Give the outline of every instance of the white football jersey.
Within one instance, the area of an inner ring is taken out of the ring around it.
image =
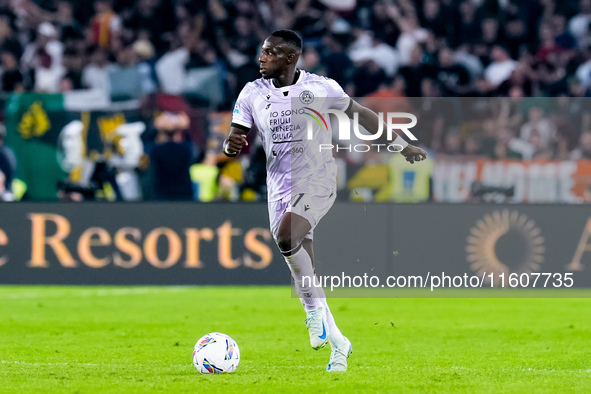
[[[323,113],[323,109],[347,110],[350,98],[336,81],[300,70],[300,74],[295,84],[280,88],[275,87],[271,80],[262,78],[246,84],[238,97],[231,122],[249,128],[256,127],[265,151],[267,160],[267,179],[268,201],[277,201],[290,194],[297,187],[305,183],[320,183],[327,186],[336,184],[336,166],[331,149],[320,149],[320,144],[332,144],[332,134],[328,115]],[[313,138],[309,139],[308,128],[311,124]]]

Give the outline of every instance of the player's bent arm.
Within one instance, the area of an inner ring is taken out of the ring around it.
[[[371,133],[379,130],[380,122],[384,122],[380,118],[375,112],[368,108],[361,105],[357,102],[351,98],[351,103],[345,112],[349,118],[353,119],[354,113],[358,113],[359,124]],[[385,130],[385,128],[382,129]]]
[[[363,106],[351,99],[351,103],[345,113],[351,118],[353,118],[353,114],[357,112],[358,114],[359,124],[369,131],[379,130],[380,122],[384,123],[383,121],[375,112],[368,108]],[[409,144],[398,134],[396,138],[392,143],[402,147],[401,154],[405,156],[406,160],[412,164],[415,161],[420,161],[426,159],[426,152],[422,149]],[[387,127],[386,124],[382,124],[384,131]]]
[[[386,130],[387,126],[379,116],[375,112],[368,108],[359,104],[355,100],[351,99],[351,103],[345,113],[352,119],[354,113],[358,113],[359,124],[371,133],[380,129],[380,122],[384,123],[382,126],[382,130]],[[407,147],[408,143],[399,135],[392,143],[402,146],[403,149]]]
[[[243,147],[249,144],[248,143],[246,137],[250,129],[244,126],[234,123],[232,123],[228,137],[224,140],[223,147],[223,152],[226,156],[230,157],[234,157],[238,155]]]

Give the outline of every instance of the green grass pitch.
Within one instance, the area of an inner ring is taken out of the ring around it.
[[[591,300],[583,298],[537,299],[486,298],[482,299],[331,299],[330,305],[342,331],[352,341],[354,349],[347,373],[331,374],[325,372],[330,352],[328,348],[315,351],[310,348],[300,302],[290,297],[289,287],[41,287],[2,286],[0,292],[0,392],[29,393],[170,392],[224,393],[245,392],[535,392],[589,392],[591,388]],[[199,337],[211,331],[226,332],[239,343],[242,358],[237,373],[225,375],[200,375],[191,363],[192,348]]]

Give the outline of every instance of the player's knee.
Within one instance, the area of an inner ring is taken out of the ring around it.
[[[290,233],[286,231],[281,233],[281,230],[277,236],[277,246],[278,246],[281,253],[287,253],[293,250],[297,245],[294,245],[293,240]]]
[[[292,239],[291,234],[283,234],[279,233],[277,237],[277,244],[281,252],[287,252],[293,249],[292,243]]]

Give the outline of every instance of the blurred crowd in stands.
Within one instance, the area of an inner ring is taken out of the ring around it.
[[[299,68],[336,79],[351,97],[357,97],[378,112],[381,98],[395,98],[398,107],[420,112],[428,120],[418,134],[420,143],[434,155],[485,157],[492,159],[591,159],[591,115],[587,97],[591,96],[591,0],[168,0],[0,0],[1,90],[6,93],[29,91],[57,93],[81,89],[98,90],[113,100],[144,99],[160,94],[179,96],[209,111],[229,111],[244,84],[260,77],[258,62],[261,42],[275,29],[292,29],[303,35],[305,48],[299,62]],[[242,159],[237,182],[260,182],[265,160],[256,149],[251,149],[253,165]],[[194,142],[200,152],[191,156],[196,161],[221,168],[227,165],[208,155],[209,139],[205,136]],[[464,119],[467,99],[471,104],[468,112],[478,112],[477,126],[467,127]],[[468,98],[489,98],[483,108],[474,109]],[[548,98],[532,104],[525,97]],[[161,139],[174,142],[190,136]],[[147,128],[153,128],[153,119],[146,119]],[[356,161],[355,154],[343,159]]]

